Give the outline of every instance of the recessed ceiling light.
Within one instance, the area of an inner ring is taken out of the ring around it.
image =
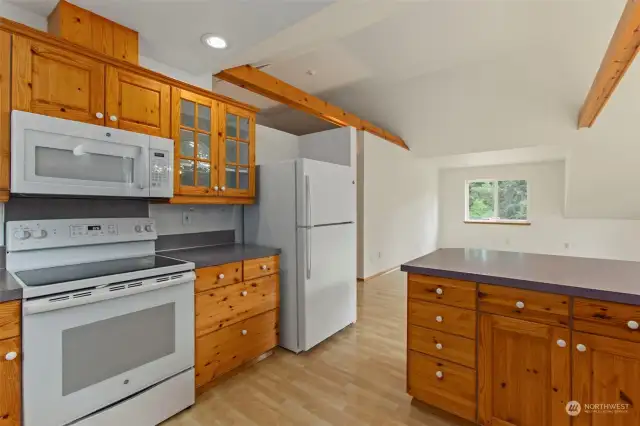
[[[206,34],[201,37],[202,42],[209,46],[213,48],[219,49],[223,49],[227,48],[227,44],[226,40],[221,37],[210,34]]]

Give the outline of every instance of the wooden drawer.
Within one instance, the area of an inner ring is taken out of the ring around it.
[[[569,297],[561,295],[484,284],[480,284],[478,295],[480,311],[553,325],[569,326]]]
[[[21,426],[21,399],[22,395],[21,380],[21,361],[22,357],[21,352],[21,341],[20,337],[15,337],[10,339],[0,340],[0,426]],[[10,352],[17,352],[17,357],[12,360],[6,360],[5,355]]]
[[[636,341],[640,341],[640,329],[636,328],[640,322],[640,306],[628,305],[581,298],[575,298],[573,307],[574,323],[574,329],[590,333]]]
[[[196,373],[196,387],[199,387],[213,380],[223,374],[257,357],[276,346],[278,342],[278,317],[277,310],[273,310],[197,338],[196,343],[195,367]],[[247,334],[242,334],[244,329]]]
[[[20,335],[21,304],[20,300],[8,302],[0,303],[0,340],[15,337]]]
[[[457,363],[472,368],[476,368],[476,341],[471,339],[450,334],[413,325],[409,325],[408,344],[408,348],[428,355]]]
[[[471,309],[476,309],[476,283],[467,281],[458,280],[415,274],[408,274],[408,294],[410,298],[433,302],[437,302],[449,305]]]
[[[476,337],[476,312],[469,310],[433,303],[419,301],[410,299],[409,304],[408,319],[411,324],[458,335],[473,339]]]
[[[408,393],[417,399],[474,422],[476,418],[476,374],[475,370],[452,363],[424,355],[414,351],[408,351],[408,370],[407,383]],[[442,374],[438,378],[438,372]]]
[[[195,320],[196,336],[200,336],[267,311],[277,308],[279,277],[277,274],[250,281],[226,286],[196,294],[195,299]]]
[[[247,260],[244,261],[243,269],[244,281],[277,273],[279,272],[279,256],[271,256],[269,257]]]
[[[195,293],[196,293],[223,286],[242,282],[242,262],[237,262],[221,265],[196,269]]]

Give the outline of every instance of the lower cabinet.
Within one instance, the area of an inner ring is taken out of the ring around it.
[[[13,301],[0,304],[0,426],[21,426],[21,393],[21,361],[22,357],[20,329],[21,311],[21,301]]]
[[[484,425],[517,426],[570,426],[570,419],[565,410],[566,404],[571,400],[570,377],[571,347],[569,329],[488,314],[481,314],[479,326],[478,378],[479,388],[479,422]]]

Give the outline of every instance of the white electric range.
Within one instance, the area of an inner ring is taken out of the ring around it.
[[[155,221],[147,218],[26,221],[8,222],[6,228],[7,252],[7,269],[23,288],[23,400],[24,426],[111,426],[117,424],[143,426],[156,425],[194,403],[194,264],[155,255]]]

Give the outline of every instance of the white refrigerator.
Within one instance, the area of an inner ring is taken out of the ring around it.
[[[297,353],[308,350],[356,321],[357,312],[356,253],[356,179],[355,168],[307,159],[298,159],[257,166],[257,204],[244,208],[244,242],[281,248],[280,267],[280,346]]]

